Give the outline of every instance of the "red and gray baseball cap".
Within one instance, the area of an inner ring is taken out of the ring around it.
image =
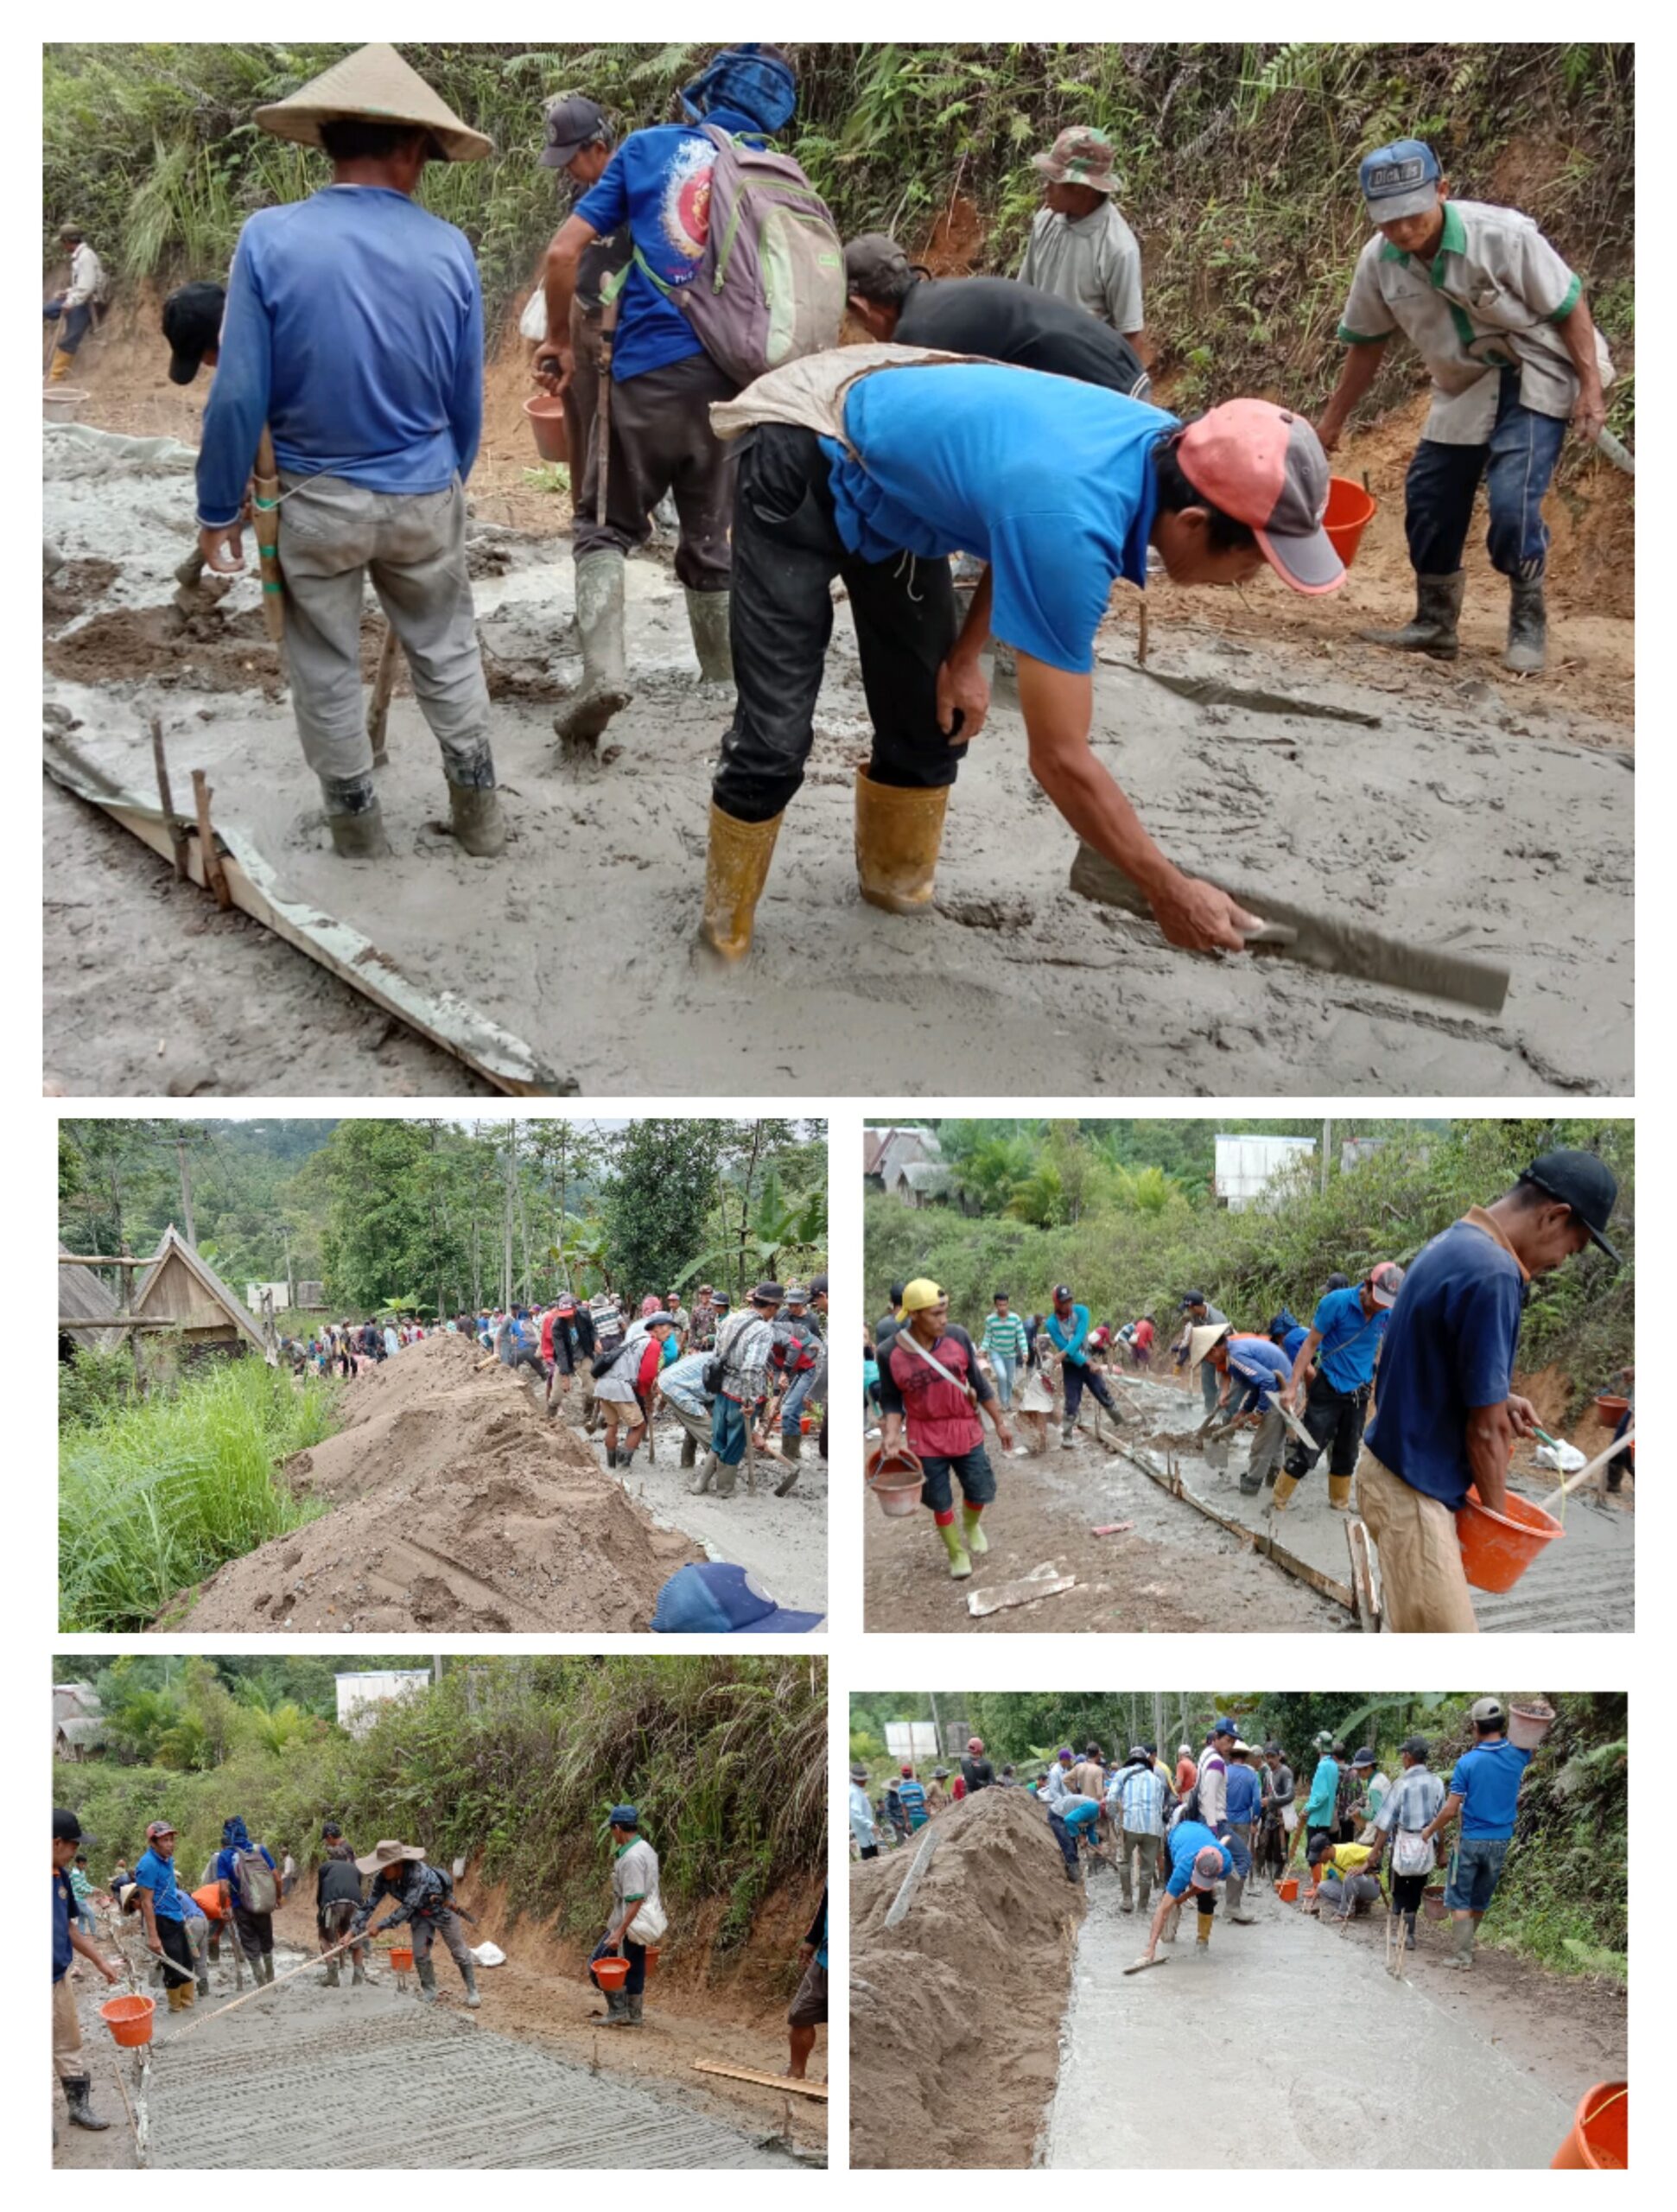
[[[1305,596],[1336,591],[1344,582],[1345,569],[1323,526],[1331,480],[1330,464],[1314,429],[1302,416],[1262,399],[1243,398],[1225,402],[1189,424],[1176,438],[1177,459],[1191,485],[1223,512],[1253,530],[1266,559],[1286,584]]]

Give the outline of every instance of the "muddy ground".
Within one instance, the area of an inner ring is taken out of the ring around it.
[[[847,614],[842,605],[806,787],[788,813],[749,971],[727,979],[690,975],[682,957],[634,969],[646,1017],[628,1039],[615,1009],[649,924],[683,945],[696,916],[709,780],[728,703],[698,689],[678,590],[658,557],[632,564],[630,632],[640,692],[592,765],[559,759],[550,715],[579,666],[569,650],[571,574],[563,541],[488,522],[497,500],[480,492],[475,594],[496,707],[494,741],[515,840],[500,863],[471,861],[436,827],[444,804],[435,747],[403,687],[381,790],[397,855],[377,867],[333,858],[245,582],[190,635],[168,633],[169,570],[187,545],[187,466],[67,477],[62,435],[48,433],[48,524],[75,571],[48,616],[49,728],[143,794],[153,790],[146,717],[162,712],[172,760],[210,771],[219,821],[254,840],[298,895],[354,923],[419,981],[456,992],[525,1039],[557,1077],[588,1090],[715,1096],[782,1082],[827,1093],[994,1092],[998,1080],[1070,1093],[1297,1093],[1375,1085],[1441,1095],[1619,1090],[1630,1080],[1632,779],[1622,689],[1571,654],[1562,616],[1553,680],[1507,679],[1470,624],[1470,650],[1449,669],[1369,654],[1349,629],[1392,611],[1394,584],[1373,563],[1311,628],[1272,579],[1240,595],[1153,590],[1149,668],[1380,715],[1381,728],[1188,702],[1136,669],[1134,594],[1120,594],[1101,646],[1096,741],[1161,840],[1184,862],[1513,968],[1510,1002],[1499,1020],[1274,963],[1191,962],[1153,930],[1067,892],[1073,839],[1028,774],[1017,709],[1000,702],[953,798],[936,916],[918,923],[878,914],[855,900],[850,830],[852,769],[867,727]],[[208,931],[189,944],[196,993],[221,1015],[214,1054],[166,1027],[191,891],[154,895],[168,872],[137,846],[124,887],[48,916],[48,1078],[70,1092],[192,1089],[294,1094],[429,1085],[423,1059],[361,1045],[329,1000],[301,1039],[278,1042],[244,929]],[[84,880],[78,802],[55,819],[48,895]],[[529,958],[489,953],[480,922],[486,897],[515,942],[527,925]],[[89,976],[140,1007],[103,1032],[92,1017]],[[567,938],[589,946],[589,988],[534,948]],[[1623,655],[1629,624],[1597,614]],[[914,1052],[880,1048],[911,1024]]]
[[[806,1900],[772,1899],[759,1915],[747,1958],[711,1986],[702,1954],[648,1984],[645,2027],[637,2034],[602,2032],[603,2004],[584,1972],[583,1947],[527,1920],[510,1923],[502,1897],[467,1880],[460,1893],[481,1923],[468,1936],[499,1942],[507,1963],[480,1969],[480,2009],[467,2012],[456,1968],[439,1955],[439,2005],[422,2009],[380,1953],[369,1986],[323,1989],[310,1971],[217,2022],[206,2014],[237,1994],[228,1959],[211,1969],[213,1994],[184,2017],[158,2012],[149,2103],[154,2166],[584,2166],[603,2163],[601,2140],[640,2166],[763,2165],[825,2161],[825,2106],[692,2069],[697,2057],[776,2073],[785,2064],[783,1982],[808,1913]],[[54,2164],[73,2169],[132,2167],[135,2143],[121,2092],[135,2082],[97,2015],[105,1988],[86,1968],[77,1991],[97,2107],[115,2124],[103,2135],[60,2128]],[[276,1916],[278,1973],[303,1962],[314,1948],[312,1904],[302,1885]],[[244,2092],[256,2068],[267,2092],[253,2101]],[[811,2075],[824,2073],[824,2052],[818,2049]]]
[[[1196,2164],[1219,2168],[1545,2168],[1566,2134],[1579,2099],[1592,2082],[1626,2074],[1627,2007],[1622,1987],[1553,1976],[1529,1963],[1483,1947],[1470,1976],[1443,1970],[1450,1929],[1424,1919],[1400,1980],[1386,1974],[1384,1910],[1344,1929],[1283,1904],[1265,1883],[1248,1892],[1255,1926],[1229,1926],[1220,1903],[1208,1952],[1198,1953],[1192,1910],[1185,1910],[1176,1943],[1159,1946],[1169,1965],[1128,1978],[1122,1972],[1146,1945],[1142,1916],[1122,1915],[1115,1875],[1095,1866],[1074,1959],[1058,2083],[1041,2142],[1041,2163],[1057,2168],[1168,2167],[1180,2163],[1182,2140],[1191,2139]],[[1221,2113],[1181,2105],[1182,2085],[1204,2069],[1209,2054],[1228,2096]]]

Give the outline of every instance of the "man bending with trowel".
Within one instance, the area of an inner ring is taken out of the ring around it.
[[[259,211],[246,221],[235,253],[197,473],[200,547],[211,574],[242,568],[240,511],[264,425],[270,432],[278,472],[286,664],[304,754],[318,778],[333,849],[353,858],[389,855],[361,690],[359,633],[368,577],[404,651],[418,703],[442,752],[454,836],[467,852],[487,858],[501,852],[505,837],[488,735],[489,709],[466,563],[466,482],[476,456],[482,417],[482,299],[475,258],[463,233],[420,208],[416,195],[430,160],[479,160],[492,151],[387,45],[365,47],[283,101],[256,110],[257,124],[281,137],[323,149],[332,164],[332,183],[304,200]]]
[[[873,730],[872,756],[855,778],[855,849],[861,898],[897,914],[930,910],[947,804],[966,745],[982,730],[990,698],[979,659],[991,633],[1013,648],[1032,772],[1070,826],[1142,892],[1170,943],[1194,950],[1241,950],[1257,923],[1224,892],[1186,874],[1165,856],[1092,747],[1094,639],[1117,577],[1144,588],[1151,545],[1176,582],[1227,585],[1250,581],[1267,561],[1294,590],[1334,591],[1345,573],[1321,525],[1330,485],[1327,460],[1308,423],[1262,400],[1233,400],[1190,424],[1115,391],[1032,370],[880,348],[843,347],[778,368],[712,411],[719,429],[744,434],[734,538],[733,648],[738,702],[715,781],[701,942],[727,962],[745,957],[785,810],[802,782],[833,623],[831,583],[842,576],[848,592]],[[989,564],[961,625],[947,556],[964,549]]]

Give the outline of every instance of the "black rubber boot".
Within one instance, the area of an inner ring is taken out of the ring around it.
[[[1502,667],[1515,673],[1541,673],[1547,661],[1547,621],[1543,580],[1540,576],[1529,582],[1510,579],[1510,601],[1507,643],[1502,659]]]
[[[466,2002],[468,2009],[476,2009],[481,2005],[476,1980],[475,1966],[471,1963],[461,1964],[460,1968],[467,1990]]]
[[[90,2106],[91,2076],[64,2077],[63,2083],[70,2125],[95,2132],[105,2131],[111,2123],[97,2115]]]
[[[625,1991],[613,1990],[606,1992],[607,2013],[604,2024],[608,2027],[626,2027],[632,2024],[630,2010],[632,2001]]]
[[[416,1957],[416,1969],[419,1983],[419,2001],[427,2004],[435,2004],[438,1995],[434,1960],[428,1955]]]
[[[338,1988],[340,1985],[340,1959],[334,1956],[327,1962],[326,1969],[319,1986],[329,1988]]]
[[[696,1440],[689,1433],[684,1432],[679,1459],[679,1465],[686,1470],[696,1467],[697,1450]]]
[[[1409,623],[1396,630],[1365,629],[1357,633],[1361,639],[1397,650],[1424,652],[1439,659],[1454,659],[1459,652],[1458,625],[1464,592],[1464,571],[1445,576],[1417,575],[1417,613]]]
[[[450,783],[449,792],[452,827],[457,842],[467,853],[478,857],[498,857],[505,851],[507,829],[496,788],[465,788]]]

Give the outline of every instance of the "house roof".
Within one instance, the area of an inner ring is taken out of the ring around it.
[[[941,1161],[927,1160],[905,1163],[899,1171],[901,1176],[918,1194],[941,1195],[951,1188],[952,1176],[950,1169]]]
[[[161,1279],[162,1268],[172,1255],[179,1259],[213,1305],[220,1308],[239,1333],[271,1357],[260,1330],[245,1306],[194,1247],[170,1224],[165,1230],[134,1299],[134,1313],[144,1315],[152,1293]]]
[[[119,1309],[114,1294],[93,1272],[85,1267],[59,1267],[58,1313],[62,1317],[92,1322],[116,1316]],[[105,1351],[113,1349],[122,1342],[122,1332],[118,1329],[76,1326],[65,1332],[84,1348]],[[68,1248],[60,1238],[59,1244],[60,1255],[67,1255]]]
[[[106,1732],[105,1722],[99,1717],[63,1719],[56,1723],[56,1732],[72,1744],[86,1744],[104,1741]]]

